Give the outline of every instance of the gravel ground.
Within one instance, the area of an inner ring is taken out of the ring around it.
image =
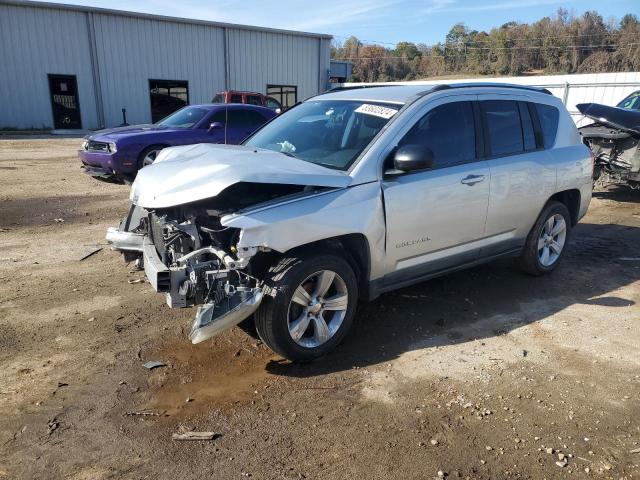
[[[195,347],[186,338],[194,312],[190,309],[171,311],[147,283],[104,244],[104,231],[125,213],[128,187],[97,182],[81,174],[75,152],[80,140],[40,138],[0,139],[0,479],[124,479],[280,478],[427,479],[441,477],[477,479],[516,478],[638,478],[640,474],[640,281],[640,193],[614,189],[596,193],[588,215],[575,230],[564,263],[550,276],[535,279],[522,274],[509,262],[494,263],[387,294],[360,309],[353,332],[331,357],[306,366],[291,365],[236,329]],[[216,432],[214,441],[173,442],[172,434],[190,430]],[[167,366],[148,371],[142,364],[150,360],[162,360]]]

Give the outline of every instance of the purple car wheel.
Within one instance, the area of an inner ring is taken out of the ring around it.
[[[142,157],[142,162],[141,167],[143,167],[153,164],[157,156],[162,149],[162,147],[151,147],[143,152]]]

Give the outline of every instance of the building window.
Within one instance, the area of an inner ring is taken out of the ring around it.
[[[154,123],[185,106],[189,104],[188,89],[188,81],[166,80],[159,80],[149,79],[151,114],[152,122]]]
[[[267,96],[272,98],[279,102],[283,110],[285,110],[293,106],[297,103],[297,86],[277,85],[267,85]]]

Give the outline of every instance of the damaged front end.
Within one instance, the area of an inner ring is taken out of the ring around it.
[[[603,186],[610,185],[626,185],[632,188],[640,188],[640,112],[591,103],[577,105],[578,110],[584,115],[594,120],[595,123],[579,128],[584,142],[591,150],[594,157],[594,168],[593,177],[595,183]]]
[[[260,304],[263,297],[261,280],[253,275],[250,261],[260,252],[269,252],[269,248],[239,246],[242,234],[241,229],[221,226],[220,219],[225,215],[254,203],[263,203],[276,198],[298,194],[304,190],[303,186],[283,185],[265,185],[237,184],[214,198],[174,207],[157,209],[146,209],[133,205],[118,229],[108,229],[107,238],[115,249],[123,253],[126,261],[135,260],[137,265],[143,269],[149,282],[156,291],[165,294],[167,303],[172,308],[198,307],[195,320],[188,338],[194,343],[199,343],[238,324],[253,314]],[[231,202],[238,207],[231,210],[228,206]]]

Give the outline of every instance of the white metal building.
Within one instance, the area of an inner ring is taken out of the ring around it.
[[[216,92],[223,90],[246,90],[272,95],[286,106],[328,89],[331,36],[326,35],[168,17],[95,8],[16,0],[0,0],[0,128],[37,129],[44,128],[85,130],[122,124],[124,108],[128,124],[147,123],[183,105],[209,102]]]

